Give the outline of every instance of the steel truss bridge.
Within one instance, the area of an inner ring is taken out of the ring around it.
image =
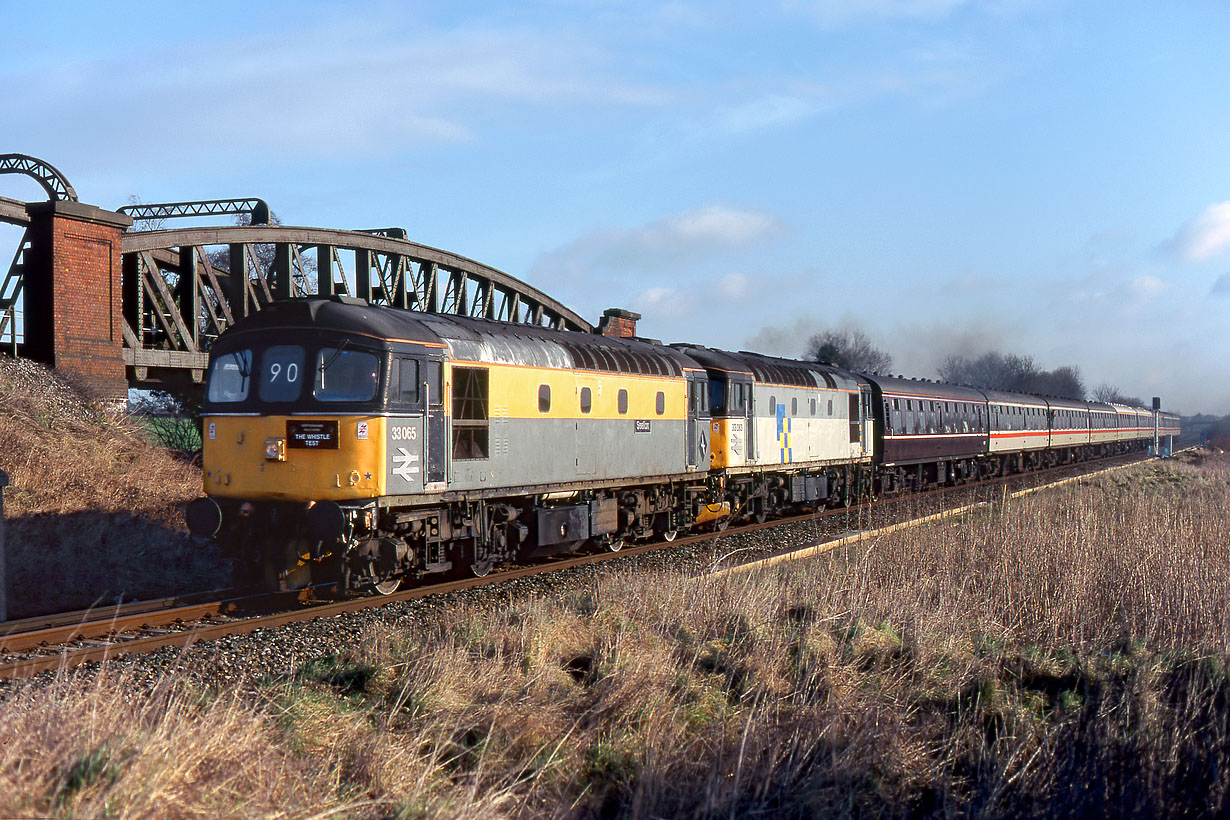
[[[263,200],[252,198],[130,205],[118,210],[134,224],[121,234],[122,351],[131,386],[161,386],[201,380],[212,340],[236,321],[277,299],[311,296],[351,295],[378,305],[591,332],[590,323],[543,292],[503,272],[460,255],[409,241],[403,228],[348,230],[278,225]],[[24,334],[17,325],[32,244],[30,204],[0,197],[0,221],[27,228],[0,285],[0,346],[19,354]],[[32,157],[0,154],[0,173],[20,173],[37,179],[51,202],[76,200],[76,192],[53,166]],[[227,217],[239,223],[213,227],[167,228],[168,221],[185,218]],[[26,313],[26,322],[44,320]]]

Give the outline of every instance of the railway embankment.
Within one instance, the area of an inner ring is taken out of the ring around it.
[[[315,634],[337,633],[330,655],[311,649],[299,629],[199,647],[154,669],[134,661],[98,674],[5,689],[0,707],[0,813],[93,816],[120,805],[133,816],[321,816],[390,817],[802,816],[847,815],[1024,817],[1106,815],[1215,817],[1230,810],[1230,521],[1230,457],[1189,455],[1046,490],[816,557],[748,572],[719,574],[654,564],[588,572],[566,586],[530,586],[520,594],[471,593],[408,609],[398,618],[315,623]]]
[[[135,422],[91,404],[74,388],[45,367],[29,361],[0,357],[0,468],[8,473],[10,484],[5,490],[7,616],[17,618],[108,603],[222,586],[225,582],[224,568],[215,556],[191,545],[182,524],[182,504],[199,493],[200,470],[150,442]]]

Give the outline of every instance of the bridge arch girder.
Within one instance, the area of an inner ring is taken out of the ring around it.
[[[46,161],[24,154],[11,153],[0,155],[0,174],[19,173],[35,179],[46,192],[50,201],[77,201],[78,197],[73,187],[59,170]]]
[[[393,231],[372,232],[273,225],[221,226],[126,232],[121,239],[125,358],[139,382],[152,381],[149,370],[190,370],[195,380],[201,378],[211,340],[238,319],[258,310],[273,299],[307,296],[353,295],[379,305],[591,332],[593,328],[586,320],[543,292],[499,270],[456,254],[410,241]],[[237,278],[230,271],[245,271]]]

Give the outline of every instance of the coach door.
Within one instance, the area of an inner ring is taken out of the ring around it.
[[[443,362],[438,360],[425,361],[424,383],[427,433],[425,440],[426,483],[430,486],[434,484],[443,485],[446,476],[448,449],[447,420],[444,407],[443,372]]]
[[[861,441],[864,455],[871,455],[873,446],[873,421],[874,417],[873,408],[873,394],[870,385],[860,385],[863,411],[861,429]]]

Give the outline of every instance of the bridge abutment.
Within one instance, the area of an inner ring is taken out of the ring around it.
[[[27,234],[32,242],[26,256],[24,279],[26,354],[55,368],[102,401],[119,401],[127,397],[127,382],[123,352],[121,268],[121,235],[132,219],[124,215],[82,203],[62,200],[27,205],[30,222]]]

